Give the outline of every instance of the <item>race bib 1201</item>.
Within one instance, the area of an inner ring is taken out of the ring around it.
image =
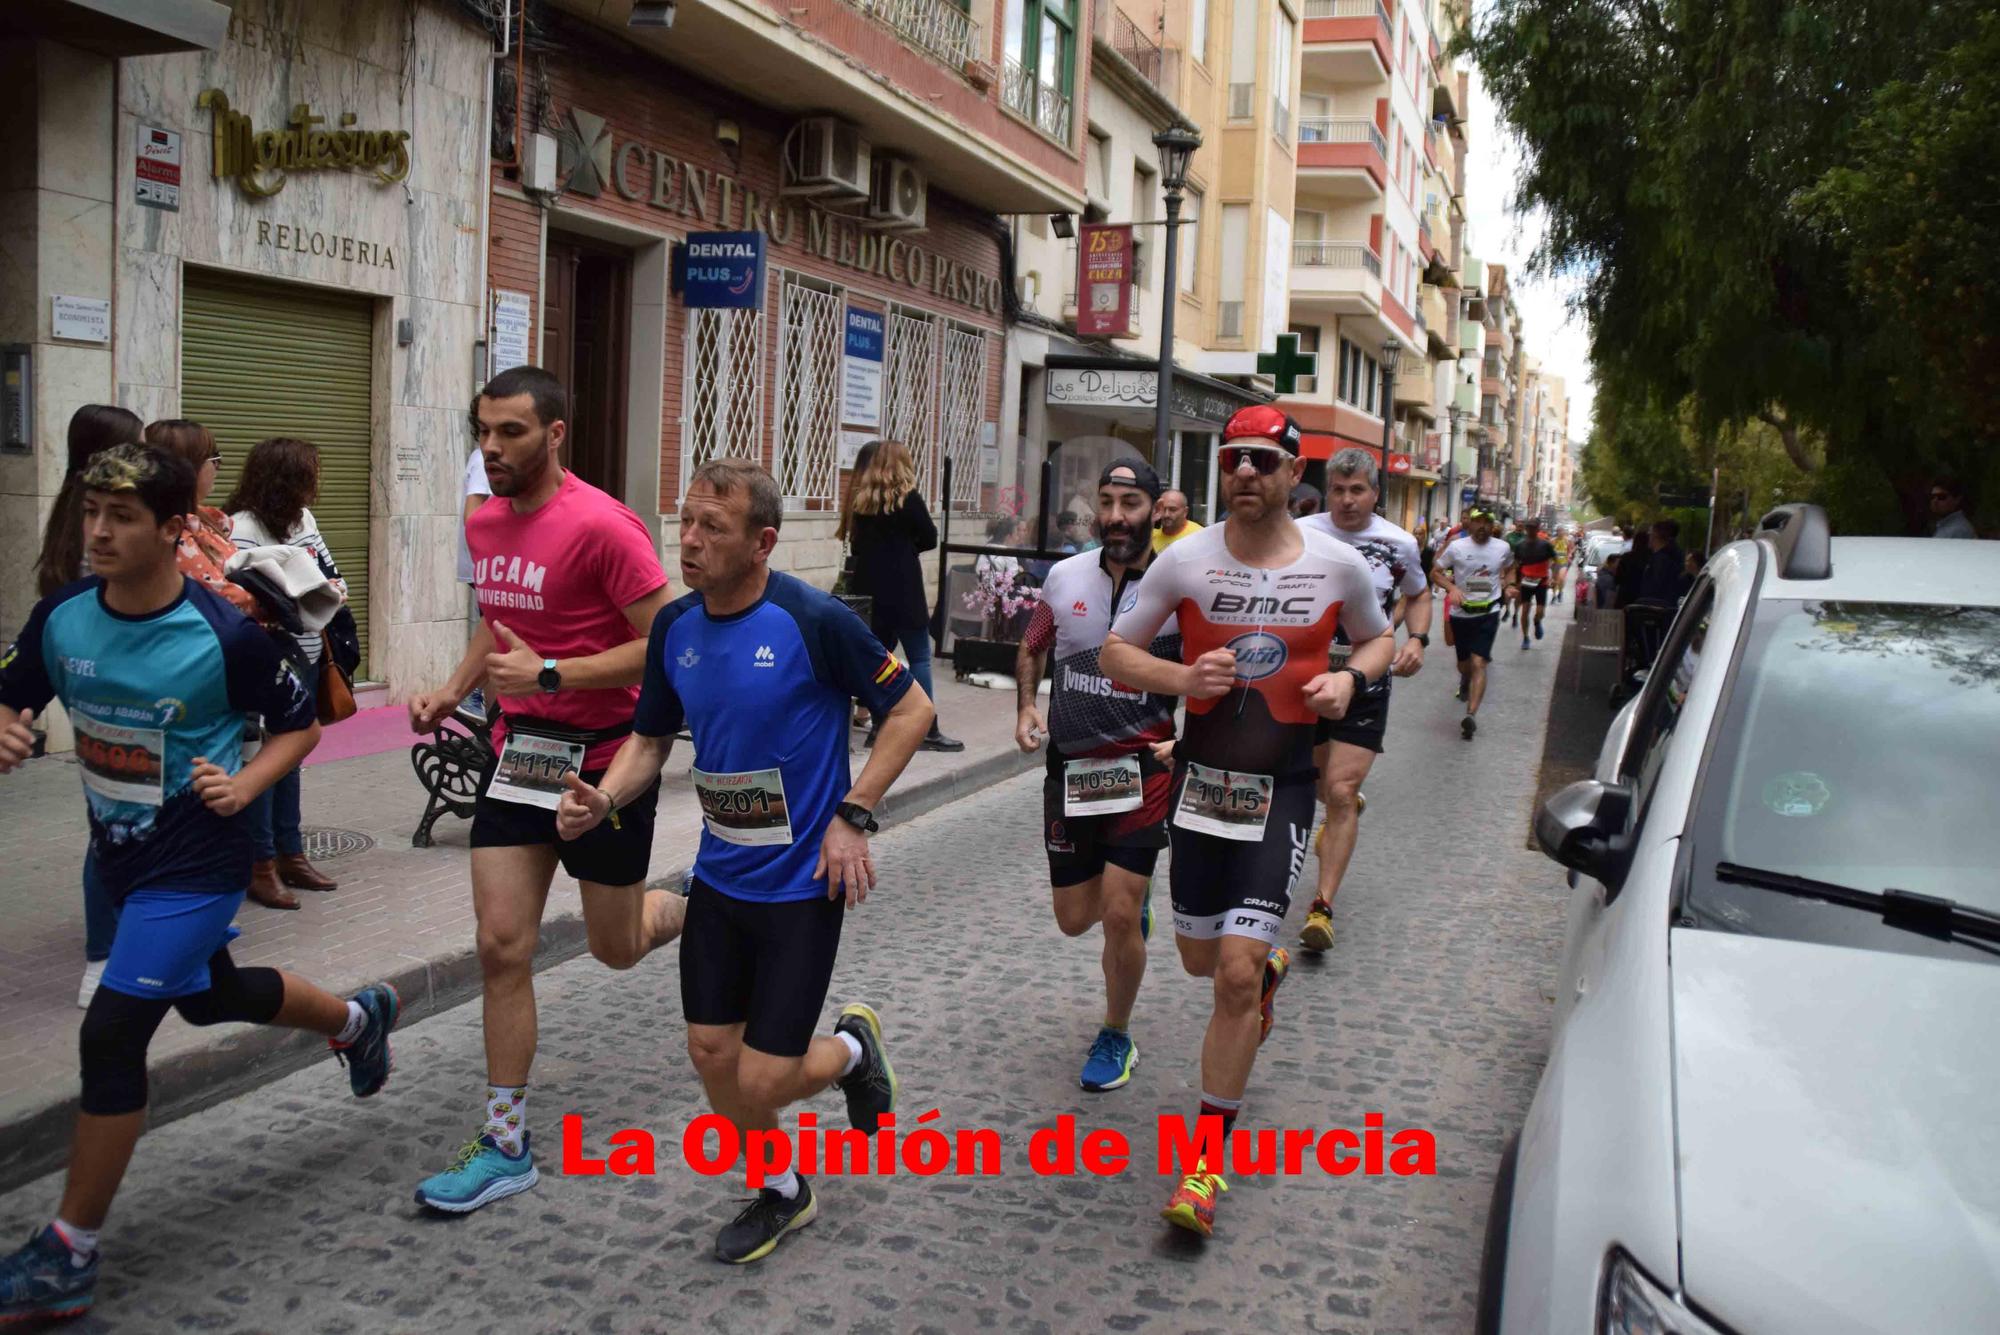
[[[153,807],[162,805],[163,783],[164,730],[126,727],[94,719],[79,712],[72,716],[76,734],[76,749],[85,789],[108,800]]]
[[[581,743],[529,735],[510,728],[486,793],[495,800],[556,809],[564,790],[564,776],[571,771],[579,770],[587,748]]]
[[[1064,815],[1071,818],[1118,813],[1137,809],[1143,802],[1141,768],[1136,754],[1110,758],[1086,758],[1066,762],[1064,776]]]
[[[735,773],[712,773],[692,768],[691,773],[707,829],[717,837],[733,844],[749,846],[788,845],[794,841],[781,773],[777,768]]]
[[[1251,842],[1262,840],[1272,803],[1274,780],[1272,776],[1214,769],[1189,761],[1173,821],[1178,827],[1228,839]]]

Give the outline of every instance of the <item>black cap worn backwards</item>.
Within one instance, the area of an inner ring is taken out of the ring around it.
[[[1162,487],[1156,472],[1148,463],[1132,458],[1124,458],[1110,462],[1100,475],[1099,486],[1116,485],[1133,487],[1144,492],[1151,498],[1157,500],[1162,493]]]

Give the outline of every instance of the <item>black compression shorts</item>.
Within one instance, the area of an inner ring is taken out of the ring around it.
[[[619,813],[619,829],[606,820],[574,841],[561,841],[557,833],[554,809],[486,797],[483,787],[476,801],[469,841],[471,847],[549,846],[557,849],[562,870],[578,880],[609,886],[629,886],[645,882],[649,866],[660,784],[657,780]],[[602,781],[605,769],[581,771],[582,780],[594,786]]]
[[[1171,771],[1154,765],[1148,757],[1142,761],[1141,779],[1143,798],[1141,806],[1130,811],[1099,816],[1065,817],[1063,772],[1052,763],[1044,784],[1044,833],[1052,886],[1059,889],[1084,883],[1101,874],[1107,864],[1118,866],[1143,877],[1151,877],[1160,851],[1168,843],[1164,822],[1172,783]]]
[[[1315,808],[1314,784],[1294,781],[1275,786],[1263,837],[1254,841],[1234,840],[1176,826],[1170,818],[1168,828],[1172,847],[1171,894],[1176,934],[1199,940],[1236,934],[1275,945],[1290,905],[1291,893],[1304,866],[1311,840]],[[1174,792],[1177,806],[1183,776],[1177,774]]]
[[[1345,716],[1338,721],[1321,719],[1315,728],[1315,746],[1332,741],[1360,747],[1378,754],[1382,753],[1391,692],[1386,689],[1372,689],[1362,693],[1350,706]]]
[[[811,1043],[829,987],[845,913],[845,899],[814,898],[773,903],[739,899],[721,893],[697,878],[692,883],[681,940],[681,992],[686,1023],[713,1026],[745,1025],[743,1044],[759,1052],[782,1057],[803,1056]]]

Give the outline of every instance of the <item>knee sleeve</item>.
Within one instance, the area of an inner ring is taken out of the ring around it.
[[[283,980],[278,970],[260,967],[238,968],[224,948],[208,961],[212,984],[206,992],[176,999],[174,1007],[188,1023],[199,1026],[227,1023],[269,1024],[276,1016],[283,1002]]]
[[[91,1115],[115,1116],[143,1110],[147,1099],[146,1056],[150,1041],[171,1004],[168,1000],[136,997],[101,986],[92,998],[79,1033],[82,1085],[80,1110]]]

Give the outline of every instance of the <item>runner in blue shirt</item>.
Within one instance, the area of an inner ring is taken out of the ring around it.
[[[393,989],[378,982],[345,1001],[289,972],[235,966],[227,946],[251,876],[252,845],[240,811],[311,751],[319,736],[312,696],[267,634],[205,587],[179,573],[175,552],[184,516],[194,511],[195,477],[183,461],[155,450],[123,445],[96,456],[84,475],[83,533],[93,574],[36,603],[17,642],[0,655],[0,775],[14,772],[33,754],[33,717],[60,698],[74,726],[96,868],[121,914],[108,962],[79,1031],[82,1091],[67,1180],[56,1219],[0,1264],[0,1323],[81,1314],[91,1306],[98,1267],[97,1236],[145,1123],[147,1046],[170,1008],[194,1025],[240,1022],[307,1029],[327,1035],[348,1069],[354,1095],[368,1098],[386,1083],[398,1003]],[[273,738],[247,765],[239,753],[245,714],[261,714]]]
[[[843,1089],[853,1126],[870,1133],[895,1106],[897,1086],[873,1008],[849,1003],[831,1035],[813,1035],[828,989],[844,917],[876,884],[866,834],[878,828],[871,812],[923,741],[934,714],[924,693],[859,618],[834,598],[768,566],[781,520],[781,496],[769,472],[746,460],[723,458],[696,470],[680,511],[680,566],[689,594],[668,605],[653,622],[633,735],[595,787],[572,773],[556,819],[563,839],[581,836],[655,784],[678,729],[687,725],[696,748],[693,778],[705,821],[681,941],[681,985],[689,1048],[713,1107],[744,1130],[778,1129],[781,1110],[836,1083]],[[717,1258],[739,1264],[761,1259],[787,1234],[816,1218],[815,1195],[803,1178],[789,1168],[717,1235]],[[853,698],[886,717],[859,780],[849,778],[849,710]]]

